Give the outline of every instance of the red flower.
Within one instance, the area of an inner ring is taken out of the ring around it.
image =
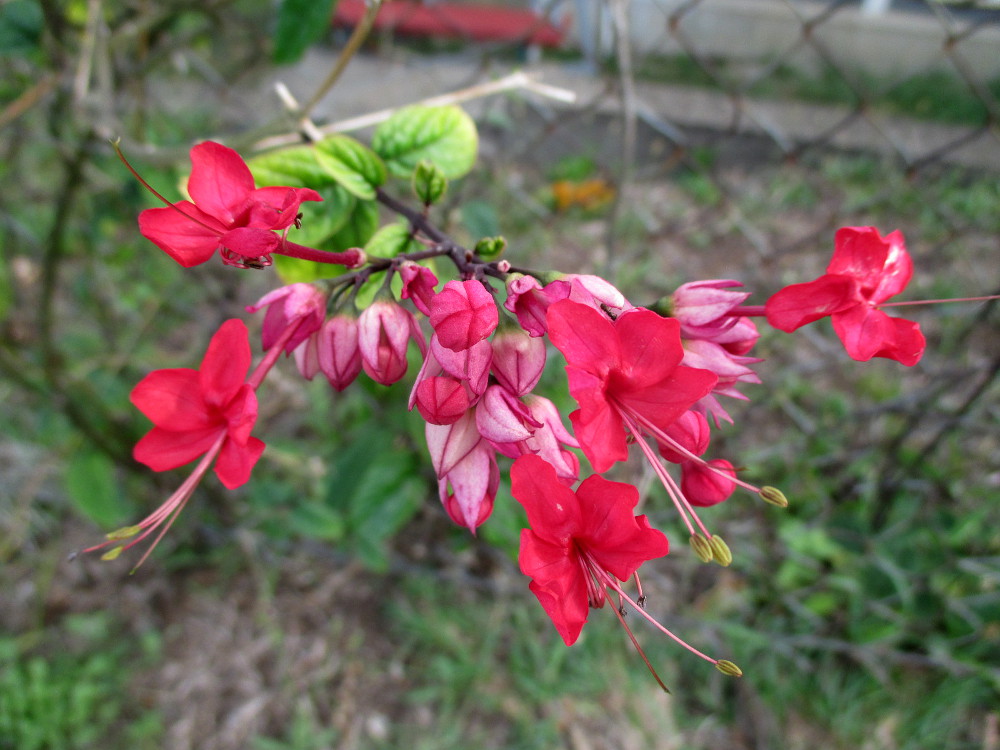
[[[600,608],[606,599],[606,586],[618,587],[612,577],[624,582],[646,561],[666,555],[670,546],[662,532],[652,529],[644,515],[634,516],[634,509],[640,496],[632,485],[608,481],[595,474],[582,482],[575,493],[561,482],[552,466],[537,456],[526,455],[517,459],[511,470],[512,494],[526,509],[530,529],[522,529],[519,557],[521,571],[533,579],[529,587],[536,596],[568,646],[576,641],[588,617],[589,607]]]
[[[811,282],[791,285],[779,291],[767,301],[765,311],[769,324],[787,333],[829,315],[836,333],[853,359],[866,362],[874,357],[890,358],[910,367],[919,360],[925,348],[925,340],[918,323],[886,315],[877,307],[904,289],[912,274],[912,263],[900,232],[895,231],[883,238],[874,227],[846,227],[836,231],[835,250],[826,274]]]
[[[251,359],[247,328],[241,320],[233,319],[224,323],[212,338],[199,370],[184,368],[157,370],[146,376],[133,390],[130,397],[133,404],[155,424],[134,448],[134,457],[155,471],[163,471],[179,467],[210,451],[216,450],[215,473],[229,490],[244,484],[264,448],[264,442],[249,436],[257,417],[257,401],[254,388],[245,382]]]
[[[712,391],[718,378],[711,372],[680,365],[684,352],[680,338],[678,321],[661,317],[652,311],[636,308],[622,314],[613,322],[594,308],[564,299],[551,305],[546,313],[550,339],[566,358],[569,390],[581,407],[570,415],[577,439],[596,472],[602,473],[617,461],[628,459],[626,428],[635,433],[630,424],[663,431],[696,402]]]
[[[140,232],[185,268],[207,262],[219,247],[239,256],[233,264],[240,265],[239,258],[255,260],[266,256],[280,247],[281,239],[273,230],[285,230],[294,223],[301,202],[323,200],[318,193],[308,188],[270,187],[256,189],[251,172],[237,152],[218,143],[209,141],[194,146],[190,152],[192,169],[187,188],[192,201],[181,201],[168,207],[143,210],[139,217]]]

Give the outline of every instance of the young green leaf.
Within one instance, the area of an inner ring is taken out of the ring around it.
[[[363,200],[373,200],[376,194],[374,190],[386,181],[386,166],[374,152],[352,138],[338,135],[315,144],[316,158],[321,167],[340,185],[357,197]]]
[[[419,246],[413,241],[409,227],[402,223],[388,224],[376,232],[364,247],[366,254],[372,257],[391,258],[402,253],[416,250]]]
[[[297,146],[256,156],[246,161],[259,187],[270,186],[310,187],[317,190],[325,186],[336,183],[336,177],[318,160],[316,149],[310,146]]]
[[[437,166],[445,178],[455,179],[466,174],[475,163],[478,147],[478,136],[475,124],[465,112],[456,106],[434,107],[412,106],[400,110],[378,127],[372,139],[372,149],[383,158],[391,174],[402,177],[408,177],[422,160],[426,160]]]
[[[437,166],[426,160],[422,160],[414,170],[412,180],[412,188],[417,197],[425,206],[429,206],[439,201],[445,193],[447,188],[447,179]]]

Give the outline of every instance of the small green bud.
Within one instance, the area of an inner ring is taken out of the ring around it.
[[[690,544],[696,555],[703,563],[708,563],[712,561],[714,556],[709,540],[703,536],[697,533],[690,536]]]
[[[501,255],[505,249],[507,244],[505,238],[501,236],[483,238],[478,241],[474,249],[475,254],[484,260],[490,261],[495,259]]]
[[[646,308],[655,312],[664,317],[671,317],[673,310],[673,300],[672,295],[667,295],[660,298]]]
[[[732,554],[728,546],[722,538],[718,535],[714,535],[708,540],[710,545],[714,560],[723,567],[727,567],[731,564],[733,559]]]
[[[446,192],[448,183],[446,178],[440,169],[430,161],[422,160],[414,169],[412,180],[412,188],[419,200],[426,206],[432,205],[441,199]]]
[[[100,559],[103,561],[112,561],[118,558],[124,549],[124,545],[120,545],[115,547],[114,547],[102,555]]]
[[[743,674],[742,670],[733,662],[726,660],[720,660],[715,663],[715,667],[722,673],[734,677],[741,677]]]
[[[106,534],[105,538],[109,540],[121,540],[131,538],[141,531],[141,526],[135,525],[133,526],[123,527]]]
[[[772,505],[783,508],[788,507],[788,501],[782,491],[772,486],[765,486],[760,489],[759,494],[762,500]]]

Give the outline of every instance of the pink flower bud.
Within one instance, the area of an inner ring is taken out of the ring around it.
[[[506,284],[507,298],[504,304],[505,309],[515,314],[521,327],[532,337],[542,337],[547,331],[546,311],[551,301],[542,289],[541,285],[538,280],[533,277],[519,274],[511,274],[508,278]]]
[[[701,507],[707,507],[715,505],[724,501],[731,495],[735,487],[735,483],[725,475],[736,476],[736,472],[731,463],[723,459],[713,459],[706,464],[699,461],[688,461],[682,465],[682,472],[681,489],[685,497],[694,505]],[[713,471],[709,466],[721,470],[723,474]]]
[[[474,410],[470,409],[454,423],[446,425],[436,425],[429,423],[425,426],[425,435],[432,464],[439,479],[443,478],[471,452],[478,446],[482,439],[477,429]]]
[[[319,366],[333,388],[339,392],[347,388],[355,379],[362,369],[358,337],[359,330],[358,319],[351,315],[341,314],[328,319],[317,336],[317,346]]]
[[[447,485],[447,480],[439,481],[442,504],[449,517],[456,525],[468,527],[474,532],[476,528],[486,521],[492,513],[495,500],[495,492],[492,494],[488,493],[480,500],[478,505],[479,509],[474,526],[470,526],[462,513],[462,507],[456,494],[446,491]]]
[[[470,401],[466,388],[462,382],[450,376],[435,376],[421,380],[415,390],[415,406],[428,423],[436,425],[449,425],[459,420],[469,409]]]
[[[447,282],[442,291],[433,297],[430,303],[430,322],[442,346],[453,351],[463,351],[490,336],[498,325],[498,312],[492,295],[483,283],[475,280]]]
[[[567,274],[561,281],[571,284],[568,299],[585,304],[596,309],[606,308],[612,312],[619,313],[633,307],[619,290],[609,282],[595,275],[573,274]],[[553,303],[558,298],[553,298]]]
[[[560,481],[571,486],[577,481],[579,473],[579,461],[576,455],[562,446],[579,448],[579,443],[565,428],[556,407],[550,400],[530,393],[523,398],[534,420],[541,424],[534,430],[532,438],[524,443],[529,450],[543,459],[554,468]]]
[[[430,349],[430,353],[440,365],[444,371],[456,378],[467,382],[474,394],[481,395],[487,387],[492,357],[492,348],[489,341],[480,341],[467,349],[459,351],[455,351],[445,348],[438,340],[436,335],[432,335]]]
[[[488,387],[476,407],[476,423],[479,433],[488,440],[497,444],[514,443],[530,439],[534,429],[542,424],[532,419],[527,407],[515,396],[501,386],[495,385]]]
[[[707,450],[710,440],[710,427],[706,417],[701,413],[689,410],[673,423],[665,428],[664,432],[683,448],[696,456],[700,456]],[[690,456],[681,453],[667,443],[659,442],[658,446],[660,454],[668,461],[679,464],[683,464],[691,460]]]
[[[262,330],[262,346],[264,350],[269,350],[289,328],[295,327],[295,333],[288,340],[284,348],[286,354],[292,352],[307,338],[323,325],[326,307],[326,299],[322,292],[311,284],[297,283],[276,289],[265,295],[254,305],[246,307],[247,312],[255,313],[264,307],[268,307]]]
[[[420,337],[419,331],[412,314],[393,300],[376,300],[360,314],[358,321],[358,341],[363,369],[373,380],[384,385],[391,385],[403,377],[407,368],[406,350],[410,336]]]
[[[439,480],[439,495],[443,505],[450,518],[457,524],[469,528],[472,532],[488,518],[492,511],[495,497],[499,486],[499,471],[493,450],[485,440],[480,440],[479,444],[457,465],[444,477]],[[450,484],[452,491],[447,491]]]
[[[757,358],[737,356],[730,353],[720,345],[706,340],[685,340],[684,345],[684,356],[681,363],[685,366],[707,370],[716,374],[718,378],[715,390],[717,391],[738,382],[747,383],[760,383],[759,377],[747,365],[762,361]]]
[[[700,328],[708,326],[721,327],[731,319],[728,315],[731,310],[738,306],[751,295],[746,292],[731,291],[731,287],[742,287],[741,283],[735,280],[704,280],[683,284],[673,293],[671,316],[677,318],[682,323],[682,336],[686,327]]]
[[[545,365],[546,354],[545,343],[542,338],[532,337],[519,330],[511,329],[503,329],[491,341],[493,351],[491,369],[499,384],[511,392],[519,396],[524,395],[532,390],[540,378]]]
[[[294,350],[293,354],[297,368],[302,376],[307,380],[312,380],[319,371],[320,367],[318,353],[318,339],[321,329],[311,335]]]
[[[399,272],[403,285],[400,295],[402,299],[411,299],[415,307],[425,315],[430,316],[430,302],[435,295],[434,288],[439,281],[431,270],[416,263],[406,261],[399,267]]]
[[[760,335],[756,325],[750,317],[739,317],[734,325],[722,333],[713,336],[712,341],[718,344],[734,355],[745,355],[752,349]]]

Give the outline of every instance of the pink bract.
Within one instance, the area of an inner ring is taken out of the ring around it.
[[[430,300],[430,323],[441,345],[453,351],[463,351],[488,338],[496,328],[499,320],[497,308],[492,295],[481,282],[473,280],[447,282],[441,291]]]

